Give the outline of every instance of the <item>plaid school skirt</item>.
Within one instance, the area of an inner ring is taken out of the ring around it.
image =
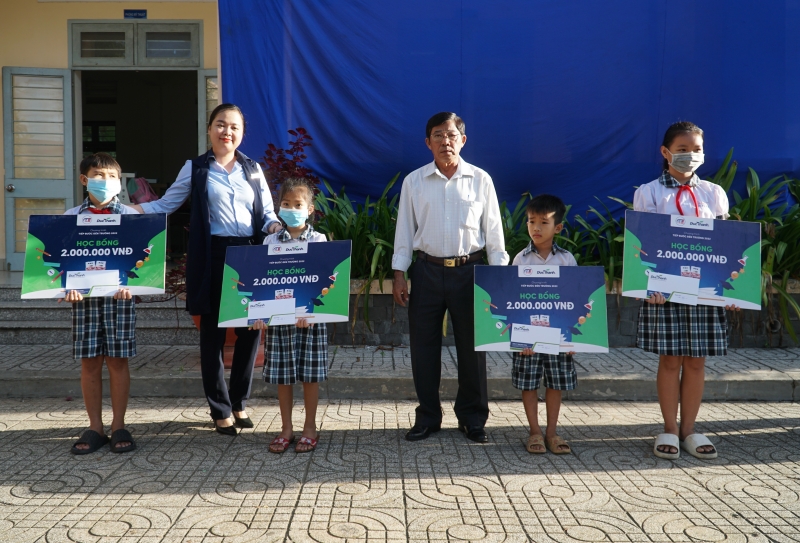
[[[327,380],[328,368],[327,333],[326,323],[313,324],[306,328],[301,328],[291,325],[268,326],[266,330],[265,337],[265,357],[263,371],[263,376],[266,382],[273,384],[290,385],[298,381],[306,383],[321,382]]]
[[[637,346],[643,350],[661,355],[698,357],[715,356],[723,356],[727,354],[728,339],[725,308],[701,305],[693,306],[668,302],[662,305],[648,303],[643,300],[639,313],[637,340]]]

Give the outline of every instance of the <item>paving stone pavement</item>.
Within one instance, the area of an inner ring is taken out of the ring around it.
[[[705,399],[710,400],[761,400],[765,401],[800,400],[800,348],[782,349],[730,349],[728,356],[708,358]],[[322,397],[337,399],[347,398],[401,400],[415,398],[408,347],[329,346],[330,378],[321,388]],[[0,397],[15,397],[80,395],[79,362],[71,358],[71,345],[0,345]],[[614,348],[607,354],[575,354],[579,384],[578,389],[567,394],[570,399],[656,400],[655,378],[659,357],[635,348]],[[130,359],[133,396],[196,396],[201,394],[199,346],[140,345],[137,356]],[[490,399],[515,399],[520,395],[511,385],[511,354],[487,352],[487,369]],[[457,387],[457,359],[454,347],[442,347],[442,393],[444,398],[454,398]],[[256,369],[253,385],[253,396],[268,397],[275,395],[274,387],[265,384]]]
[[[77,458],[67,451],[86,424],[81,401],[0,399],[0,542],[187,543],[406,541],[668,542],[709,541],[748,542],[800,542],[800,403],[707,403],[702,407],[699,427],[719,448],[720,458],[703,462],[687,455],[676,461],[659,460],[651,455],[653,436],[659,432],[658,404],[642,402],[565,402],[562,411],[560,432],[574,447],[574,455],[529,455],[522,446],[527,433],[521,402],[492,402],[488,445],[471,444],[456,429],[451,403],[445,404],[445,429],[424,442],[408,443],[402,436],[413,420],[413,402],[324,401],[318,413],[320,445],[312,454],[269,454],[266,447],[281,425],[275,400],[254,399],[248,409],[257,427],[233,438],[213,433],[205,401],[195,398],[132,398],[127,420],[140,448],[133,453],[118,455],[105,450]],[[298,405],[293,421],[301,426],[304,413]]]

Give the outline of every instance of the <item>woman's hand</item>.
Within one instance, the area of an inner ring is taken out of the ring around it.
[[[301,328],[308,328],[310,325],[307,318],[298,318],[296,322],[296,327]]]
[[[534,351],[530,348],[526,348],[522,350],[521,354],[525,356],[532,356],[534,355]]]
[[[255,321],[251,327],[252,329],[257,330],[263,330],[267,329],[267,325],[265,324],[263,320],[260,319]]]
[[[131,300],[132,296],[130,290],[127,288],[121,288],[114,294],[113,298],[117,300]]]

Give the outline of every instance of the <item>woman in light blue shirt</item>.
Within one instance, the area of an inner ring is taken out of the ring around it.
[[[143,213],[173,213],[191,196],[191,210],[186,272],[187,310],[193,315],[201,315],[200,333],[201,365],[204,389],[217,432],[227,435],[237,435],[236,426],[251,429],[254,425],[244,409],[250,393],[252,374],[260,336],[260,331],[236,328],[237,341],[235,345],[229,387],[225,384],[222,358],[226,329],[217,327],[225,256],[227,246],[261,244],[266,234],[280,230],[281,225],[274,212],[272,198],[260,166],[237,150],[246,130],[242,111],[234,104],[220,104],[211,114],[207,131],[213,147],[207,153],[186,162],[174,183],[160,200],[133,206]]]

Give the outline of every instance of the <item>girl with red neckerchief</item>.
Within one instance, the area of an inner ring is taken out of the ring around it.
[[[661,293],[655,293],[643,302],[639,314],[637,346],[648,352],[659,354],[657,385],[660,408],[664,419],[664,432],[656,438],[654,453],[658,458],[679,459],[681,449],[700,459],[717,458],[717,450],[707,437],[695,432],[694,427],[703,396],[706,356],[726,356],[728,340],[725,309],[739,310],[736,306],[716,307],[702,305],[692,306],[668,302]],[[724,219],[728,218],[729,202],[722,187],[699,178],[694,171],[704,162],[703,146],[704,142],[703,131],[695,124],[685,121],[672,124],[666,132],[660,149],[664,160],[663,172],[659,178],[637,188],[634,197],[634,210],[639,211],[707,218]]]

